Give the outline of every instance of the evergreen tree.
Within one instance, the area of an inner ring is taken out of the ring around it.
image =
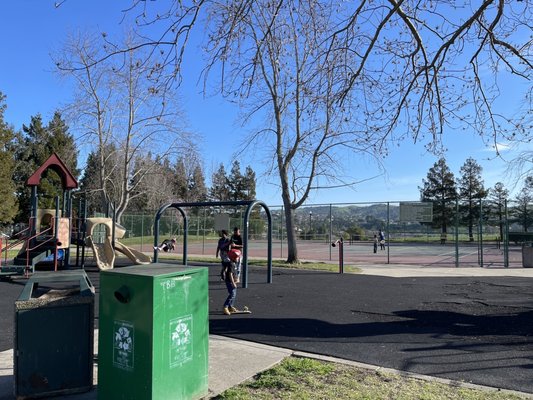
[[[118,180],[117,175],[118,168],[115,168],[116,164],[116,156],[117,154],[115,146],[111,144],[105,148],[105,154],[101,155],[98,149],[88,155],[84,171],[79,183],[81,192],[86,196],[88,207],[88,212],[92,213],[97,212],[102,213],[106,212],[108,203],[116,201],[113,196],[116,191],[114,189]],[[106,168],[101,168],[102,159]],[[106,187],[106,191],[101,189]]]
[[[202,168],[201,168],[200,164],[197,164],[192,171],[192,175],[189,181],[189,187],[190,197],[191,201],[200,202],[207,200],[207,189],[205,183],[205,179]]]
[[[256,198],[256,175],[254,170],[249,166],[247,166],[245,171],[244,180],[244,186],[246,189],[247,193],[246,200],[255,200]]]
[[[69,134],[68,129],[60,114],[56,112],[52,120],[45,126],[40,114],[32,117],[29,126],[23,125],[23,136],[19,137],[19,142],[15,155],[16,163],[14,179],[17,184],[17,196],[19,200],[20,213],[16,219],[20,220],[27,220],[29,216],[30,204],[30,189],[25,186],[26,181],[54,152],[58,155],[76,179],[79,173],[77,166],[77,150],[73,136]],[[38,191],[39,198],[38,207],[43,208],[55,208],[55,196],[62,196],[63,191],[61,180],[55,171],[49,169],[43,174]]]
[[[228,177],[227,179],[225,168],[223,164],[221,163],[217,171],[212,174],[211,185],[209,192],[209,198],[213,201],[230,201],[230,192],[227,183]]]
[[[44,157],[44,149],[41,149],[39,138],[44,135],[44,129],[41,116],[39,115],[32,116],[29,126],[23,125],[23,134],[17,137],[18,144],[15,148],[15,169],[13,177],[16,184],[16,194],[19,206],[19,213],[17,214],[16,221],[21,222],[27,222],[29,218],[30,206],[30,190],[26,185],[26,181],[36,169],[39,165],[36,163]]]
[[[207,196],[207,190],[205,184],[205,179],[202,168],[199,161],[197,161],[197,157],[191,157],[186,161],[184,157],[181,157],[177,160],[174,172],[174,191],[180,201],[187,202],[198,202],[206,200]]]
[[[494,186],[489,192],[490,204],[489,213],[495,216],[498,221],[499,229],[499,240],[503,240],[503,230],[505,211],[506,203],[509,193],[501,182],[497,182]]]
[[[230,174],[227,178],[227,185],[229,190],[230,200],[235,201],[242,200],[246,198],[245,178],[242,174],[240,168],[240,163],[238,160],[234,160],[231,169]]]
[[[473,232],[473,228],[474,222],[480,218],[480,201],[487,196],[487,191],[485,190],[483,181],[481,178],[482,167],[472,158],[468,158],[460,169],[461,176],[458,180],[459,197],[461,202],[460,208],[463,216],[463,221],[468,225],[469,240],[474,241]]]
[[[524,186],[520,191],[516,197],[516,207],[513,208],[512,213],[513,215],[518,221],[522,226],[524,232],[528,232],[531,225],[533,225],[533,177],[527,177]]]
[[[47,129],[48,136],[46,145],[47,153],[44,158],[47,159],[52,153],[56,153],[64,163],[74,177],[76,178],[80,175],[80,171],[78,167],[78,150],[75,144],[74,137],[69,132],[69,128],[59,112],[56,111],[52,119],[49,123]]]
[[[0,204],[0,225],[5,225],[13,222],[18,210],[15,194],[15,184],[12,178],[15,166],[12,149],[11,149],[15,135],[13,127],[8,125],[4,119],[4,114],[7,107],[5,103],[5,96],[0,91],[0,197],[2,201]]]
[[[427,180],[423,180],[423,188],[418,187],[421,191],[421,201],[432,201],[434,209],[433,214],[433,221],[432,226],[441,229],[442,234],[446,234],[448,225],[452,222],[452,218],[454,211],[454,201],[457,197],[457,193],[454,176],[447,165],[445,158],[440,158],[428,172],[427,176]]]
[[[256,184],[255,173],[250,166],[247,167],[244,175],[242,174],[239,160],[234,160],[229,175],[227,174],[223,164],[220,164],[219,168],[212,176],[212,185],[209,191],[209,196],[212,201],[234,201],[253,200],[256,196]],[[235,218],[239,212],[239,208],[234,208],[231,212]],[[254,213],[259,213],[259,210],[254,210]]]
[[[188,191],[189,181],[186,168],[185,161],[181,156],[177,161],[173,172],[174,176],[173,183],[173,190],[176,197],[179,201],[186,202],[188,198]]]
[[[92,151],[88,156],[83,174],[80,180],[79,185],[81,194],[84,196],[87,203],[87,211],[91,216],[95,211],[99,211],[100,198],[101,194],[99,193],[98,176],[99,166],[98,155]]]

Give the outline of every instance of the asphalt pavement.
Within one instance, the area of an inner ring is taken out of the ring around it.
[[[533,269],[489,269],[485,268],[453,269],[403,268],[399,266],[373,266],[374,270],[363,268],[362,274],[344,274],[286,269],[274,269],[273,284],[266,284],[266,268],[250,268],[248,289],[238,289],[237,307],[247,306],[253,311],[251,315],[224,316],[221,311],[227,289],[218,279],[219,265],[210,267],[209,288],[210,327],[210,389],[212,394],[224,387],[211,388],[218,372],[211,369],[216,363],[214,358],[219,350],[218,362],[234,366],[245,375],[252,376],[294,352],[330,357],[419,374],[529,393],[533,393],[531,373],[533,366],[533,290],[532,285]],[[11,353],[13,335],[13,305],[23,286],[23,279],[10,282],[0,282],[0,320],[2,327],[0,338],[0,356]],[[240,356],[229,357],[225,351],[229,343],[261,347],[262,353],[252,353],[251,358],[258,360],[279,352],[262,367],[238,367],[242,361]],[[0,397],[12,373],[4,364],[4,376],[0,378]],[[98,292],[98,271],[90,268],[86,271]],[[245,378],[239,378],[224,385],[232,385]]]

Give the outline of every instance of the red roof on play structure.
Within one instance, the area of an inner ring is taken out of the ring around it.
[[[63,189],[73,189],[78,187],[78,183],[69,170],[61,160],[55,152],[27,179],[26,184],[28,186],[39,186],[42,175],[46,170],[50,168],[56,172],[60,177],[62,181]]]

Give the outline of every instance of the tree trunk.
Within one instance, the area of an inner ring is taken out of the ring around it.
[[[286,229],[288,249],[287,263],[299,263],[297,244],[296,239],[296,235],[294,223],[294,210],[291,206],[290,200],[286,199],[284,195],[283,197]]]

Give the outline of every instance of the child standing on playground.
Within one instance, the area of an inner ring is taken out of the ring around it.
[[[222,274],[224,277],[225,283],[228,291],[228,295],[225,301],[223,306],[223,310],[224,314],[229,315],[232,313],[239,312],[234,306],[236,298],[237,292],[237,277],[235,269],[235,263],[231,262],[223,262],[223,270]]]

